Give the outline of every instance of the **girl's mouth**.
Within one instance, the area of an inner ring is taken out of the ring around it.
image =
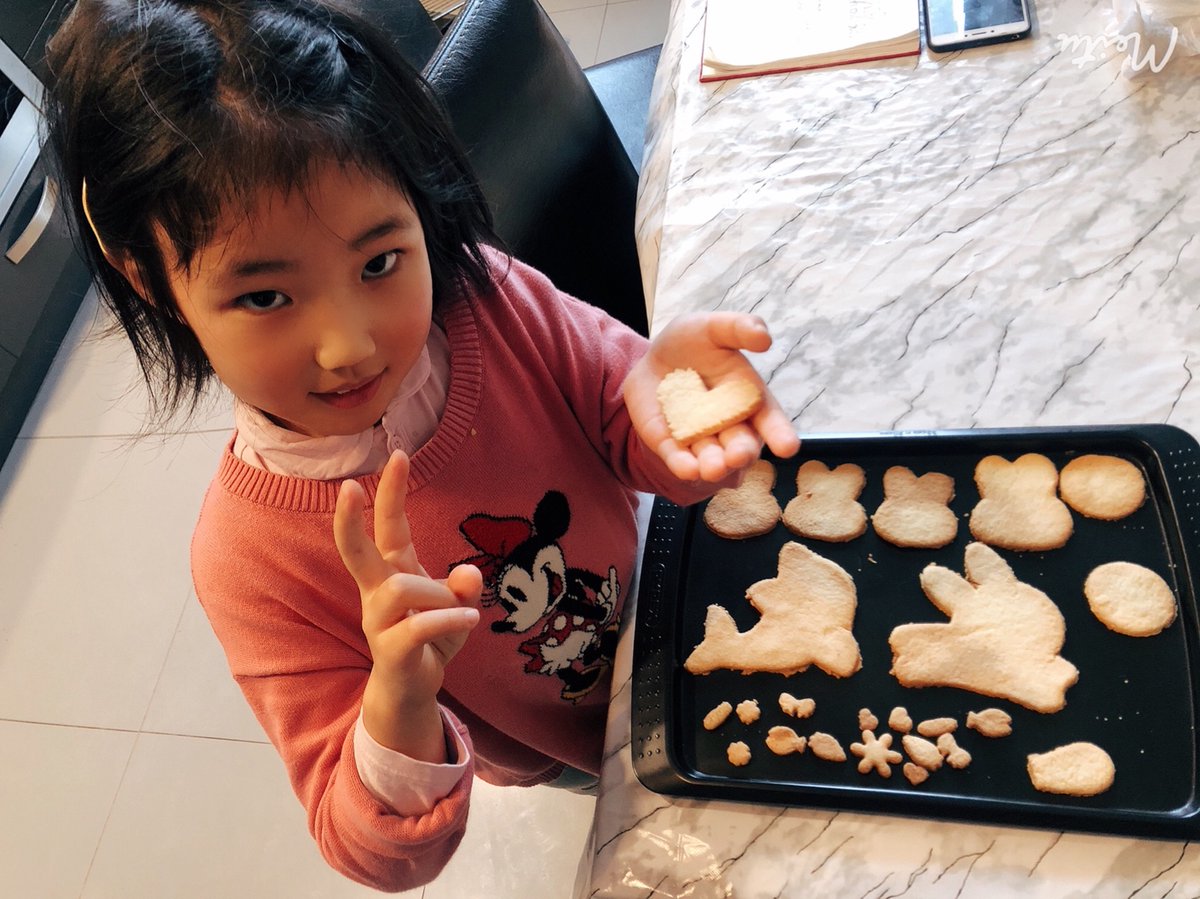
[[[344,390],[313,394],[316,398],[337,409],[352,409],[370,401],[375,395],[382,381],[382,372],[371,379]]]

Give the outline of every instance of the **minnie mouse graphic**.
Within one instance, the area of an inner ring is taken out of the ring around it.
[[[484,579],[483,606],[499,605],[505,615],[491,624],[493,632],[531,633],[518,650],[529,657],[523,668],[528,673],[557,676],[563,682],[562,698],[575,703],[588,694],[610,667],[617,642],[619,619],[614,610],[621,591],[615,568],[610,567],[607,576],[568,566],[559,541],[570,526],[570,509],[566,497],[558,491],[548,491],[536,506],[531,520],[519,517],[498,517],[482,513],[469,516],[460,526],[460,532],[480,553],[463,561],[481,568]]]

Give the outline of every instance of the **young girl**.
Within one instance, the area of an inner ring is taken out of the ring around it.
[[[742,376],[762,383],[740,351],[767,350],[771,339],[759,319],[732,313],[674,321],[651,344],[600,311],[559,293],[543,276],[496,250],[485,203],[426,84],[363,22],[320,0],[81,0],[50,47],[49,141],[101,294],[125,330],[166,416],[200,396],[213,375],[234,394],[236,428],[206,497],[191,549],[195,588],[245,696],[282,757],[324,856],[345,875],[380,889],[399,890],[434,879],[463,835],[473,774],[497,784],[576,783],[599,774],[612,651],[635,564],[637,490],[691,503],[736,478],[766,444],[781,457],[797,451],[797,436],[773,398],[756,417],[685,449],[670,439],[654,395],[661,376],[675,367],[695,367],[711,383]]]

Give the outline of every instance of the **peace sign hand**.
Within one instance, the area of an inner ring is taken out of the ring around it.
[[[374,508],[375,536],[373,542],[364,525],[365,497],[361,486],[354,480],[344,481],[338,495],[334,519],[334,538],[343,562],[359,588],[362,607],[362,626],[372,654],[373,666],[363,697],[364,723],[369,734],[382,745],[421,760],[440,762],[445,758],[445,740],[436,698],[442,684],[445,666],[461,648],[479,619],[477,604],[483,587],[480,571],[472,565],[458,565],[444,582],[430,578],[418,561],[405,510],[409,461],[403,452],[393,453],[381,476]]]

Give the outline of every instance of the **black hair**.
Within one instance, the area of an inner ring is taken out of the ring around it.
[[[82,252],[96,276],[98,293],[130,340],[150,390],[154,418],[165,420],[186,405],[192,411],[214,373],[199,343],[180,314],[167,277],[172,265],[187,271],[197,252],[213,239],[220,216],[241,203],[248,212],[261,187],[303,188],[316,163],[328,160],[359,167],[397,185],[417,210],[425,234],[437,308],[465,286],[485,287],[489,271],[480,244],[497,243],[486,201],[432,89],[383,36],[337,0],[80,0],[48,47],[46,104],[47,140]],[[128,262],[145,297],[105,258],[105,250]],[[89,228],[81,196],[85,180],[91,224]]]

